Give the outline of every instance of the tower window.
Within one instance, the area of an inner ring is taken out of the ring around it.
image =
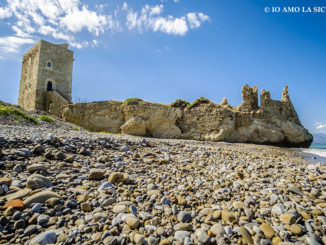
[[[47,91],[53,91],[53,86],[51,81],[48,81],[47,86]]]
[[[50,68],[52,67],[52,63],[51,62],[47,62],[47,67]]]

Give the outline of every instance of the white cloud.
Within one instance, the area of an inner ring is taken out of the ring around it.
[[[11,17],[12,14],[10,10],[8,9],[10,8],[1,8],[0,6],[0,19],[2,19]]]
[[[30,43],[31,38],[40,35],[46,36],[66,41],[73,47],[80,48],[88,46],[85,40],[77,40],[75,33],[81,32],[85,30],[94,35],[97,36],[107,30],[113,30],[118,25],[118,21],[114,21],[111,15],[100,14],[90,8],[79,0],[6,0],[7,4],[5,7],[0,7],[0,20],[3,19],[10,18],[10,22],[13,33],[10,37],[12,39],[21,40],[13,45],[9,43],[2,42],[1,50],[9,52],[11,50],[17,52],[22,45]],[[104,9],[104,5],[99,6],[97,4],[94,8]],[[2,37],[2,40],[4,40],[9,37]],[[8,48],[4,48],[6,44]]]
[[[150,13],[150,15],[160,15],[163,11],[164,6],[161,4],[162,5],[157,5],[151,8]]]
[[[82,9],[83,10],[77,10],[70,13],[69,13],[61,19],[61,24],[65,26],[69,31],[76,33],[76,32],[80,32],[83,28],[87,28],[89,32],[94,33],[97,37],[101,31],[103,33],[106,26],[107,22],[106,16],[102,15],[97,15],[97,13],[92,11],[89,11],[84,5]]]
[[[189,23],[191,29],[195,29],[200,27],[202,22],[209,21],[209,17],[206,15],[202,13],[188,13],[187,15],[187,19]]]
[[[21,46],[27,44],[31,44],[35,43],[35,40],[29,38],[25,38],[10,36],[6,36],[8,37],[1,37],[0,40],[0,51],[4,52],[5,53],[18,53]]]
[[[326,130],[326,123],[316,122],[315,121],[316,130]]]
[[[127,4],[124,9],[128,12],[127,16],[127,20],[126,24],[129,30],[134,30],[136,29],[141,32],[144,30],[151,30],[155,32],[160,31],[168,34],[179,35],[183,36],[191,29],[195,29],[201,26],[202,22],[209,21],[209,17],[202,13],[189,13],[185,16],[178,17],[174,17],[170,15],[166,17],[162,17],[161,15],[163,12],[164,7],[162,4],[153,6],[146,5],[139,11],[135,11],[132,9],[128,9]]]
[[[114,9],[108,10],[108,4],[94,4],[91,6],[85,4],[85,0],[1,0],[4,2],[0,8],[0,22],[6,22],[11,26],[12,32],[9,36],[0,37],[0,52],[19,52],[20,48],[24,45],[33,43],[40,38],[49,37],[67,42],[71,46],[77,48],[92,47],[96,47],[104,42],[99,42],[98,37],[107,31],[117,32],[126,28],[129,30],[137,31],[141,33],[145,31],[162,32],[167,34],[184,36],[191,29],[199,28],[203,22],[209,21],[209,17],[202,13],[197,13],[193,12],[177,17],[170,15],[163,16],[164,8],[163,3],[168,0],[161,0],[162,4],[154,5],[150,5],[146,4],[139,9],[134,11],[126,2]],[[88,35],[79,35],[81,32]],[[175,3],[179,0],[173,0]]]
[[[155,31],[155,32],[159,30],[166,33],[171,34],[184,36],[188,31],[188,26],[186,22],[185,17],[179,18],[174,18],[171,16],[167,17],[169,18],[164,18],[160,17],[154,20],[153,27],[153,31]]]

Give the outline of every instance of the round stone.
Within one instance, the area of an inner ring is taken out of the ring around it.
[[[116,205],[114,206],[112,211],[117,214],[120,213],[125,213],[127,209],[126,205]]]
[[[130,217],[129,216],[126,220],[126,224],[128,225],[133,229],[139,228],[138,227],[140,222],[138,218]]]

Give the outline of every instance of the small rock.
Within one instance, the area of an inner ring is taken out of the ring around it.
[[[37,229],[37,225],[29,225],[26,229],[25,227],[24,234],[25,236],[29,236],[34,233]]]
[[[235,221],[236,219],[235,215],[232,211],[226,210],[222,210],[222,220],[227,223],[231,223]]]
[[[45,166],[42,164],[33,164],[28,166],[27,167],[27,171],[30,172],[34,172],[40,170],[45,170]]]
[[[39,192],[25,199],[23,202],[26,207],[30,207],[33,203],[43,203],[47,200],[53,197],[60,198],[62,198],[59,195],[51,191],[42,191],[44,192]]]
[[[111,173],[108,179],[108,181],[112,183],[113,184],[119,184],[120,182],[127,183],[128,181],[128,175],[125,173],[124,173],[115,172]]]
[[[184,211],[180,211],[177,216],[178,221],[181,222],[185,223],[187,222],[191,222],[191,213]]]
[[[275,231],[274,230],[269,224],[265,223],[263,225],[262,223],[259,227],[259,229],[263,232],[266,237],[271,239],[275,235]]]
[[[92,170],[91,168],[88,178],[90,180],[100,180],[104,178],[105,171],[101,169],[99,169],[93,168]]]
[[[23,171],[22,166],[20,164],[16,164],[14,168],[13,169],[14,172],[19,173]]]
[[[290,227],[290,231],[294,234],[297,235],[301,235],[303,230],[302,229],[299,225],[295,224],[294,224]]]
[[[286,224],[290,225],[294,223],[295,223],[296,219],[295,215],[293,214],[285,213],[287,214],[284,214],[280,215],[280,220]]]
[[[138,228],[140,222],[138,218],[130,217],[129,216],[126,220],[126,224],[130,226],[130,228],[134,229]]]
[[[145,242],[145,237],[144,236],[139,234],[135,234],[134,239],[135,244],[144,244]]]
[[[219,224],[216,224],[210,228],[210,230],[215,236],[219,237],[223,237],[224,233],[225,235],[225,229],[224,231],[223,225],[222,225],[218,223]]]
[[[289,192],[302,196],[305,194],[299,190],[299,189],[295,187],[292,187],[288,189]]]
[[[14,199],[16,200],[11,200],[6,203],[3,207],[4,210],[11,206],[16,209],[24,209],[24,205],[22,201],[19,199]]]
[[[114,206],[112,211],[117,214],[120,213],[125,213],[127,209],[128,208],[124,205],[116,205]]]
[[[307,244],[310,245],[322,245],[320,243],[315,240],[315,239],[311,237],[307,237],[306,240]]]
[[[114,185],[110,182],[106,182],[102,184],[98,189],[98,191],[102,191],[112,189],[114,190],[115,189]]]
[[[14,224],[14,226],[15,230],[22,229],[26,228],[25,227],[25,220],[19,219],[21,220],[17,220]]]
[[[46,215],[42,214],[38,216],[37,219],[37,223],[42,226],[46,226],[50,218],[48,215]]]
[[[9,216],[12,216],[15,212],[15,211],[14,207],[10,206],[3,212],[3,215],[7,217]]]
[[[42,154],[45,152],[45,149],[42,145],[38,145],[34,147],[32,151],[33,153],[33,154],[37,155],[41,155]]]
[[[26,185],[29,188],[33,190],[36,189],[43,188],[47,188],[51,186],[52,185],[51,181],[47,178],[41,175],[37,174],[32,174],[32,175],[28,177]]]
[[[175,239],[182,242],[187,238],[188,238],[190,233],[187,231],[176,231],[174,237]]]
[[[83,202],[85,203],[81,203],[80,207],[81,205],[81,210],[85,212],[91,212],[92,210],[92,208],[89,202]]]
[[[104,219],[108,218],[107,217],[107,214],[100,212],[99,213],[95,213],[93,216],[94,223],[95,222],[97,222],[103,218]]]
[[[246,241],[247,244],[254,244],[253,240],[251,235],[245,227],[240,227],[240,233],[245,241]]]
[[[55,230],[51,230],[42,233],[38,235],[31,240],[29,244],[31,245],[34,244],[54,244],[56,241],[56,232]]]
[[[7,184],[5,185],[10,186],[12,181],[10,178],[5,177],[1,177],[0,180],[0,185]]]

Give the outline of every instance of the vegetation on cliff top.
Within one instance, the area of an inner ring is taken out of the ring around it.
[[[138,98],[129,98],[127,99],[123,102],[127,105],[137,105],[139,102],[144,101],[142,99]]]
[[[177,100],[170,104],[170,107],[180,108],[183,109],[189,106],[190,104],[189,102],[184,100],[178,99]]]
[[[187,105],[187,108],[190,109],[200,105],[201,104],[206,104],[210,102],[209,100],[203,97],[200,97],[191,104]]]
[[[51,117],[43,115],[42,115],[38,117],[40,118],[39,119],[46,122],[51,123],[53,123],[55,120]]]
[[[29,120],[27,121],[35,122],[33,123],[37,124],[40,122],[33,116],[29,115],[22,111],[14,107],[9,106],[2,104],[0,104],[0,115],[6,115],[13,116],[15,118],[20,119],[18,118]]]

